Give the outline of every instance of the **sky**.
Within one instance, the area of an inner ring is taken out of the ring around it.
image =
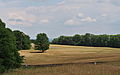
[[[70,36],[76,34],[83,34],[87,33],[98,34],[120,34],[120,0],[0,0],[0,18],[6,23],[7,27],[11,28],[13,30],[20,30],[24,32],[30,36],[32,38],[30,39],[35,39],[37,34],[39,33],[43,33],[43,32],[47,34],[49,38],[53,38],[57,37],[61,35]]]

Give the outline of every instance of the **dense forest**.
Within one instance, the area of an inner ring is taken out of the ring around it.
[[[100,35],[96,35],[88,33],[84,34],[86,35],[81,35],[77,34],[73,36],[61,36],[57,38],[53,39],[52,44],[68,45],[85,46],[89,46],[102,47],[111,47],[120,48],[120,34],[114,35],[105,35],[107,34]]]

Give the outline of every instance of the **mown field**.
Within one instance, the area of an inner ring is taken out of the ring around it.
[[[50,45],[50,49],[47,52],[43,53],[38,52],[40,51],[34,50],[21,50],[20,53],[23,56],[25,56],[25,59],[23,64],[24,66],[18,69],[8,71],[2,75],[120,75],[120,48],[115,48],[97,47],[90,47],[78,46],[74,46],[56,45]]]

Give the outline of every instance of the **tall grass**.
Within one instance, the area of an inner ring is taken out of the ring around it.
[[[80,65],[82,64],[75,64],[71,65],[65,65],[53,67],[48,67],[34,68],[22,68],[14,70],[12,70],[2,75],[120,75],[120,68],[116,66],[112,66],[103,64],[104,65],[100,64],[96,65],[92,64]]]

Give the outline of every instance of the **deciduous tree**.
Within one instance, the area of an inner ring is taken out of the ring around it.
[[[37,50],[42,50],[42,52],[44,52],[49,49],[49,41],[47,35],[45,33],[41,33],[37,35],[36,43],[34,44],[38,45],[36,47]]]

